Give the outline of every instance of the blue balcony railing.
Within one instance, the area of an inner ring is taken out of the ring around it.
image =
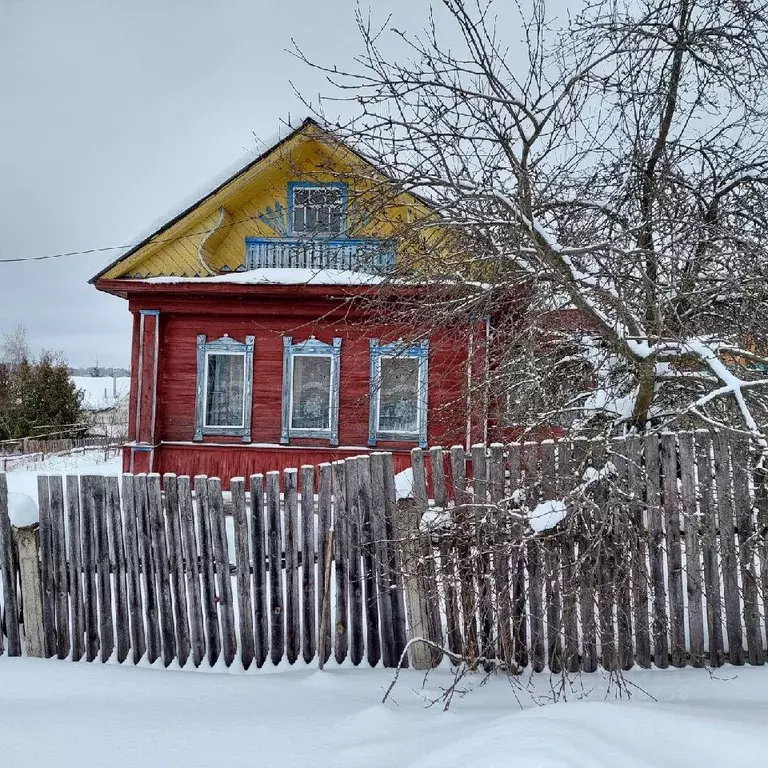
[[[391,269],[395,263],[395,246],[392,241],[376,239],[317,239],[300,240],[292,238],[246,238],[246,265],[247,269],[264,268],[300,268],[320,270],[325,269],[335,269],[375,273]]]

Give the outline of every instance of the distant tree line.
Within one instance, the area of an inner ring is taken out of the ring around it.
[[[82,394],[71,381],[67,364],[61,355],[45,351],[34,357],[31,352],[25,329],[20,325],[10,333],[0,337],[0,440],[14,439],[58,432],[69,433],[74,425],[81,422],[82,412]]]

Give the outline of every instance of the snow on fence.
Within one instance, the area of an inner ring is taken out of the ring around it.
[[[429,667],[444,657],[512,670],[589,671],[647,666],[764,663],[764,621],[768,590],[768,501],[762,475],[751,470],[749,445],[743,438],[701,431],[673,433],[609,441],[574,440],[412,451],[412,499],[398,501],[391,455],[378,453],[314,467],[251,476],[248,494],[242,478],[230,481],[236,552],[228,552],[222,485],[217,478],[145,475],[110,477],[41,477],[39,559],[33,529],[10,530],[4,477],[0,474],[0,554],[7,652],[37,655],[138,662],[145,654],[149,662],[255,664],[336,659],[396,666],[407,646],[414,667]],[[22,601],[23,634],[17,624]]]

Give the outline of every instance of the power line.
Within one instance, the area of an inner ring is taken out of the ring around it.
[[[191,239],[210,234],[217,231],[253,221],[258,216],[249,216],[249,217],[231,222],[218,227],[165,239],[151,240],[152,236],[138,243],[118,246],[103,247],[29,257],[0,258],[0,264],[40,261],[75,256],[81,256],[120,250],[129,250],[143,243],[164,244],[175,242],[185,239]]]

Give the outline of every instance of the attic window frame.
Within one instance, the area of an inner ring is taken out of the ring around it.
[[[287,197],[288,209],[288,232],[291,237],[298,238],[314,237],[332,240],[345,237],[347,229],[347,213],[348,185],[343,182],[317,182],[296,181],[288,183]],[[338,232],[317,230],[315,231],[307,230],[295,231],[294,226],[294,195],[297,189],[327,189],[332,188],[341,190],[341,203],[340,224]]]

